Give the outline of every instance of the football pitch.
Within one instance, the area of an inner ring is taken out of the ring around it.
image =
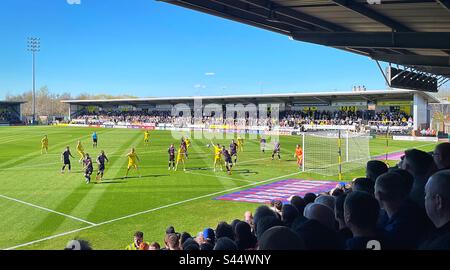
[[[209,139],[197,139],[192,135],[186,167],[188,171],[169,171],[167,149],[172,142],[178,148],[180,139],[174,138],[170,131],[150,131],[150,145],[144,145],[142,130],[124,129],[102,129],[46,126],[42,127],[0,127],[0,249],[63,249],[69,240],[79,238],[88,240],[95,249],[124,249],[132,240],[134,232],[139,230],[144,232],[145,241],[163,243],[164,230],[172,224],[178,232],[186,231],[193,235],[209,226],[214,228],[220,220],[230,222],[237,218],[242,218],[246,210],[254,211],[258,204],[217,200],[212,199],[236,191],[291,178],[338,181],[337,175],[331,177],[305,172],[299,172],[293,154],[300,137],[290,136],[279,136],[282,147],[282,160],[271,160],[271,152],[260,153],[258,139],[245,138],[244,152],[239,153],[238,162],[231,175],[213,171],[213,150],[207,146]],[[96,164],[91,184],[86,184],[75,147],[78,140],[82,141],[85,150],[94,160],[103,149],[108,157],[104,179],[101,183],[95,183]],[[395,152],[414,147],[426,151],[432,151],[435,143],[395,141],[390,140],[388,152]],[[134,146],[140,159],[141,178],[132,170],[127,179],[122,179],[126,172],[127,160],[126,155]],[[61,153],[68,144],[74,157],[72,161],[72,173],[61,174]],[[386,154],[385,138],[370,139],[370,151],[372,156]],[[49,153],[41,155],[40,140],[46,133],[49,138]],[[345,182],[365,174],[362,168],[343,175]],[[98,149],[92,149],[91,135],[95,130],[99,138]],[[231,140],[227,138],[214,141],[228,146]]]

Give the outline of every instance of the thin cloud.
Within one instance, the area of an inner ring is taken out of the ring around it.
[[[206,86],[201,84],[198,84],[194,85],[194,88],[199,89],[205,89],[206,87]]]
[[[66,0],[68,4],[72,5],[77,4],[75,5],[80,5],[81,4],[81,0]]]
[[[213,76],[216,74],[213,72],[208,72],[204,74],[207,76]]]

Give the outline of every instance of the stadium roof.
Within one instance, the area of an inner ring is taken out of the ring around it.
[[[0,100],[0,105],[15,105],[27,103],[26,101],[4,101]]]
[[[191,102],[195,99],[201,99],[203,103],[208,103],[219,102],[223,103],[232,102],[237,103],[276,102],[292,102],[317,103],[331,103],[331,101],[358,101],[365,100],[369,101],[382,100],[412,100],[414,94],[419,94],[430,103],[436,103],[440,100],[425,92],[409,90],[373,90],[358,92],[354,91],[348,92],[320,92],[298,93],[273,94],[241,95],[213,96],[167,97],[138,98],[130,99],[113,99],[91,100],[64,100],[61,102],[66,103],[80,105],[95,105],[103,103],[116,104],[146,104],[150,103],[155,104],[169,104],[186,103]]]
[[[329,46],[370,57],[375,60],[401,65],[413,71],[426,72],[439,77],[441,83],[446,81],[450,76],[450,0],[296,0],[160,0],[165,2],[218,16],[265,29],[286,35],[296,40]]]

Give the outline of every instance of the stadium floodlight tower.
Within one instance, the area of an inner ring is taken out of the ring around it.
[[[36,106],[35,85],[35,54],[40,51],[40,38],[30,37],[28,39],[28,49],[26,49],[32,53],[32,109],[33,113],[32,120],[33,124],[35,124],[36,116]]]

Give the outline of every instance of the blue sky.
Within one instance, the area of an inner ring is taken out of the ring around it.
[[[154,0],[81,0],[80,4],[69,5],[67,0],[0,0],[0,100],[7,94],[16,94],[31,89],[31,56],[26,50],[27,37],[34,36],[41,38],[41,51],[37,57],[37,87],[46,86],[53,92],[127,94],[143,97],[152,96],[204,95],[268,93],[351,90],[353,85],[364,85],[369,89],[385,89],[385,83],[375,63],[367,58],[331,48],[290,40],[285,36]]]

